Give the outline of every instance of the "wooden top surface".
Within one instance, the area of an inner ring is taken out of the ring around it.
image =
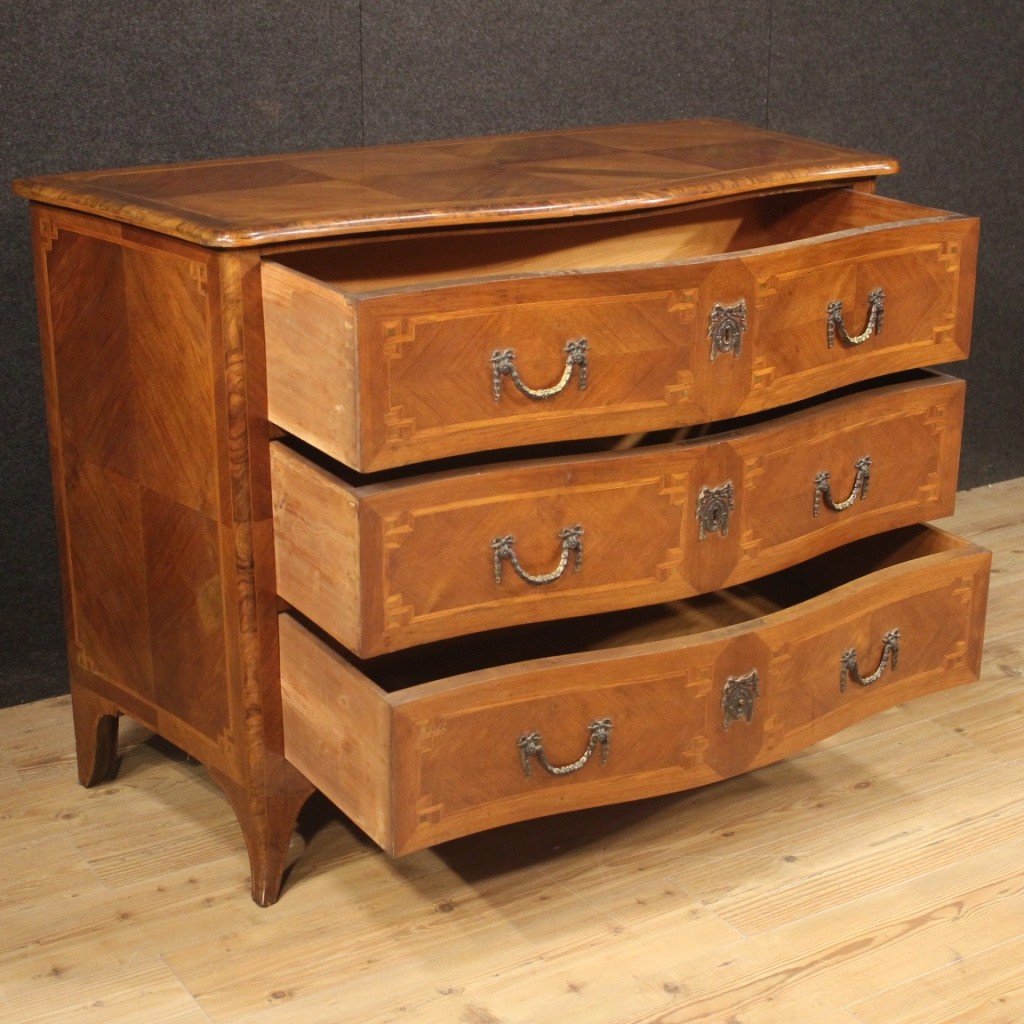
[[[752,192],[896,173],[896,160],[716,119],[603,127],[110,170],[19,179],[13,190],[28,199],[92,213],[212,247],[229,248],[272,244],[312,238],[412,228],[567,217],[669,206]]]

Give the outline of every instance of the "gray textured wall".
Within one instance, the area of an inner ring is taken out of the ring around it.
[[[964,487],[1024,474],[1017,325],[1022,323],[1024,112],[1020,55],[1024,48],[1024,18],[1017,0],[600,0],[220,0],[5,0],[0,6],[0,181],[34,173],[468,134],[716,114],[900,156],[905,172],[881,187],[886,193],[983,217],[975,331],[975,356],[955,370],[971,380],[961,482]],[[0,589],[0,706],[65,689],[58,578],[25,205],[7,193],[0,201],[4,300],[0,305],[0,395],[7,425],[0,447]]]

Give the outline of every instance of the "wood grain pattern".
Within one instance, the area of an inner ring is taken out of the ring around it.
[[[288,617],[281,620],[281,686],[290,696],[283,704],[287,759],[309,778],[321,777],[329,764],[339,789],[350,795],[345,807],[355,823],[373,837],[386,834],[390,827],[391,745],[391,713],[376,684],[342,659],[333,663],[336,672],[323,673],[323,655],[310,634]],[[339,709],[332,722],[325,721],[324,708]]]
[[[955,518],[943,524],[993,548],[994,567],[981,681],[900,704],[776,765],[683,794],[552,817],[486,832],[390,861],[339,813],[325,806],[281,903],[269,914],[250,903],[232,809],[199,766],[171,756],[130,719],[123,723],[124,778],[83,794],[75,783],[70,701],[65,697],[0,710],[0,794],[3,924],[0,934],[0,1020],[5,1024],[174,1020],[230,1024],[272,1016],[277,1024],[337,1024],[340,1014],[367,1024],[578,1020],[597,1022],[739,1018],[761,1024],[1007,1024],[1024,1019],[1019,964],[1024,935],[1024,762],[1024,648],[1019,595],[1024,576],[1024,479],[960,494]]]
[[[377,702],[390,715],[390,727],[374,733],[389,749],[390,788],[371,818],[366,812],[367,789],[350,790],[352,770],[315,755],[364,743],[367,684],[340,654],[288,616],[282,617],[283,701],[299,726],[295,752],[316,784],[344,810],[359,805],[362,825],[386,850],[401,853],[507,822],[698,786],[786,757],[822,738],[906,699],[975,679],[978,670],[990,558],[987,552],[950,535],[919,527],[904,531],[895,551],[892,535],[856,544],[782,576],[749,586],[768,600],[753,619],[737,622],[729,596],[715,597],[702,609],[713,623],[694,633],[688,616],[666,606],[640,643],[634,634],[618,638],[602,620],[584,621],[567,644],[574,654],[480,670],[392,692],[382,666]],[[586,745],[588,723],[610,717],[614,727],[608,765],[591,762],[578,773],[552,778],[539,769],[525,777],[516,746],[517,737],[538,730],[553,763],[572,763]],[[877,656],[883,634],[895,627],[902,631],[898,669],[873,687],[840,689],[840,654],[855,646],[865,662]],[[757,669],[761,689],[752,720],[722,727],[725,680]],[[597,628],[598,649],[588,653],[589,629]],[[827,582],[839,578],[853,581],[829,591]],[[286,729],[286,755],[291,756],[291,733]]]
[[[273,260],[262,261],[261,289],[266,351],[267,403],[270,419],[281,429],[331,446],[348,466],[362,463],[360,452],[358,390],[359,372],[352,304],[339,292],[322,288],[319,283]]]
[[[351,467],[365,472],[469,451],[703,423],[777,406],[874,376],[968,356],[978,221],[848,190],[796,194],[596,223],[362,242],[302,252],[264,263],[271,419]],[[589,368],[585,391],[576,378],[556,397],[538,402],[503,381],[498,401],[491,392],[491,355],[512,348],[521,378],[536,389],[560,379],[568,341],[587,339]],[[840,300],[852,333],[860,332],[875,288],[885,289],[884,329],[858,348],[827,344],[828,304]],[[710,327],[713,308],[745,302],[747,326],[738,351],[711,356]]]
[[[899,167],[894,159],[714,119],[538,133],[91,172],[19,179],[14,190],[25,198],[93,213],[212,247],[264,245],[299,239],[400,228],[575,216],[679,204],[711,198],[894,173]]]
[[[1024,956],[1024,938],[1018,937],[974,955],[969,964],[963,966],[955,973],[949,970],[940,971],[925,978],[915,978],[881,995],[869,996],[854,1004],[858,1018],[868,1024],[931,1024],[937,1020],[945,1024],[1013,1024],[1024,1003],[1024,981],[1021,977],[1020,964]]]
[[[40,317],[58,519],[64,568],[69,655],[80,777],[86,786],[101,782],[117,769],[117,716],[128,713],[203,762],[233,800],[253,859],[253,893],[260,902],[274,902],[295,817],[313,787],[283,760],[277,675],[276,626],[265,392],[260,383],[262,328],[258,259],[249,254],[216,258],[209,251],[92,217],[33,207]],[[245,267],[257,290],[242,294]],[[262,424],[260,432],[250,446],[250,423]]]
[[[687,787],[784,756],[821,734],[891,705],[897,686],[875,687],[850,702],[805,686],[821,667],[803,646],[815,632],[874,653],[882,612],[903,609],[911,644],[897,689],[905,697],[969,679],[978,668],[985,556],[924,530],[905,532],[833,552],[827,570],[847,582],[829,597],[792,571],[784,594],[773,581],[669,608],[651,603],[749,579],[851,539],[951,509],[963,390],[937,378],[843,399],[792,421],[658,450],[634,432],[760,411],[870,377],[967,354],[977,222],[873,196],[875,176],[897,170],[894,161],[713,119],[79,174],[19,181],[15,189],[30,198],[80,781],[99,786],[118,769],[118,719],[134,718],[203,762],[243,828],[255,902],[277,900],[298,812],[329,764],[351,815],[395,851],[556,809]],[[561,761],[573,745],[555,713],[555,694],[568,711],[598,715],[593,700],[609,698],[615,718],[650,733],[651,769],[620,755],[605,776],[525,795],[478,752],[504,743],[508,706],[524,702]],[[291,431],[362,471],[524,443],[621,434],[609,452],[396,482],[398,475],[352,485],[301,466],[291,496],[272,479],[271,440]],[[532,569],[549,553],[541,530],[572,510],[592,521],[648,522],[610,546],[611,531],[587,526],[587,580],[495,602],[465,542],[514,513],[519,557]],[[593,348],[590,381],[547,409],[502,386],[495,400],[489,352],[515,346],[518,369],[531,384],[557,376],[564,341],[584,331]],[[342,608],[358,652],[396,651],[362,666],[304,631],[286,638],[286,703],[280,677],[279,596],[310,590],[321,608]],[[806,531],[805,476],[829,468],[839,489],[868,444],[887,456],[868,503]],[[719,736],[710,727],[721,706],[708,680],[765,663],[764,717]],[[853,326],[875,287],[887,289],[886,332],[857,350],[822,346],[825,303],[841,299]],[[697,478],[711,486],[735,480],[741,501],[729,532],[693,542]],[[578,619],[421,646],[440,636],[628,606],[619,630],[578,638]],[[741,348],[707,358],[712,308],[744,299],[750,319]],[[103,882],[155,874],[159,863],[124,854],[91,865]],[[92,842],[102,847],[117,816],[100,814]],[[692,699],[679,703],[675,673],[684,672]],[[205,851],[215,839],[201,830],[189,841]]]
[[[235,630],[224,637],[232,648],[237,645],[241,673],[231,695],[244,709],[244,727],[240,755],[242,778],[211,772],[230,799],[241,826],[249,855],[252,898],[261,906],[273,905],[279,896],[297,815],[314,788],[284,757],[280,695],[269,456],[269,426],[266,419],[266,377],[258,264],[252,253],[220,255],[217,260],[222,280],[220,326],[225,350],[224,394],[218,404],[230,438],[228,457],[232,518],[233,564],[236,573]]]
[[[476,630],[641,605],[704,593],[772,572],[859,537],[949,513],[955,492],[963,410],[963,382],[937,375],[921,375],[909,381],[861,392],[720,436],[587,456],[521,461],[382,484],[350,485],[277,442],[272,447],[279,594],[362,658]],[[494,580],[492,541],[514,535],[516,552],[526,569],[536,574],[554,569],[561,553],[560,530],[577,523],[584,527],[582,566],[540,587],[521,581],[506,563],[500,586]],[[873,458],[868,494],[844,512],[814,511],[815,478],[822,469],[830,472],[837,501],[853,489],[858,459]],[[726,531],[701,538],[696,514],[702,489],[733,486],[734,506]]]
[[[369,605],[372,581],[380,577],[380,566],[365,577],[361,568],[364,558],[364,533],[360,518],[360,494],[342,485],[335,477],[276,442],[269,445],[274,503],[276,575],[278,594],[333,630],[337,628],[336,636],[357,652],[367,652],[363,636],[364,605]]]
[[[208,303],[205,253],[158,239],[125,241],[118,228],[86,217],[36,210],[36,235],[43,272],[40,282],[44,347],[53,346],[50,402],[57,412],[53,442],[58,452],[66,582],[70,600],[68,630],[71,664],[148,704],[149,723],[165,713],[172,740],[186,740],[173,729],[177,718],[210,737],[225,736],[224,760],[230,764],[229,668],[221,653],[224,587],[220,555],[223,504],[217,467],[225,438],[217,433],[211,373],[216,353],[208,332]],[[184,677],[196,687],[195,719],[181,706],[191,688],[178,685]],[[189,638],[179,646],[167,646],[176,626],[187,623]],[[138,281],[144,276],[167,309],[156,309]],[[100,402],[89,385],[90,373],[101,375]],[[182,454],[178,473],[172,472],[176,452]],[[99,291],[89,294],[95,274]]]
[[[113,778],[119,769],[118,748],[119,718],[122,712],[118,706],[98,696],[82,686],[77,686],[72,696],[72,703],[79,781],[85,787],[94,786]]]

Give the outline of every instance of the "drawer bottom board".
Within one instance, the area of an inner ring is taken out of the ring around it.
[[[287,612],[281,616],[282,687],[286,757],[388,852],[402,854],[487,828],[559,812],[689,789],[772,763],[896,703],[978,678],[990,561],[989,552],[931,527],[909,527],[852,544],[750,585],[668,605],[483,634],[361,662]]]

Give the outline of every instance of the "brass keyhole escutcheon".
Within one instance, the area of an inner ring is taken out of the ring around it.
[[[744,676],[728,678],[723,689],[722,703],[723,719],[723,729],[727,730],[732,722],[743,719],[748,723],[752,723],[756,699],[760,696],[759,675],[756,668]]]
[[[709,318],[708,335],[711,343],[709,360],[714,361],[718,355],[731,353],[739,358],[743,334],[747,327],[747,311],[745,298],[731,305],[715,304],[712,308]]]
[[[729,527],[729,517],[735,506],[733,485],[730,480],[716,488],[704,486],[698,494],[696,517],[699,528],[699,539],[704,540],[708,534],[719,533],[726,537]]]

